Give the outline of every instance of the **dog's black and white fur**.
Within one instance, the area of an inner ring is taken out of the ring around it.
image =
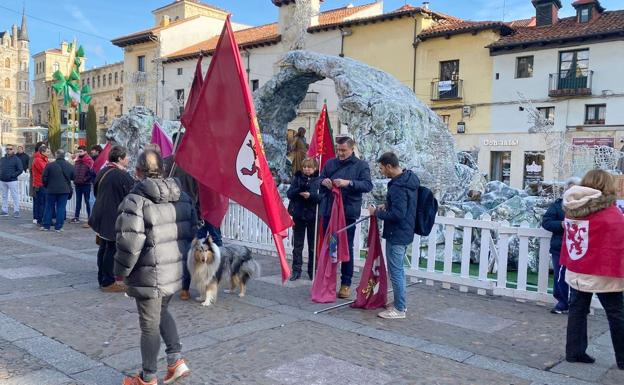
[[[244,297],[246,290],[246,284],[251,278],[260,276],[260,265],[253,259],[250,249],[244,246],[232,245],[226,245],[219,247],[213,242],[211,236],[203,239],[194,239],[187,258],[187,266],[192,278],[201,296],[196,298],[204,306],[209,306],[216,302],[219,284],[225,279],[230,279],[230,289],[225,292],[233,292],[239,287],[239,296]]]

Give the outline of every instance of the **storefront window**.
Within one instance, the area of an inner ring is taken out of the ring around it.
[[[495,180],[500,181],[508,185],[510,184],[511,162],[511,151],[492,151],[491,154],[490,180],[494,181]]]
[[[542,151],[530,151],[524,153],[524,180],[523,185],[525,188],[531,184],[540,183],[544,180],[544,165],[545,153]]]

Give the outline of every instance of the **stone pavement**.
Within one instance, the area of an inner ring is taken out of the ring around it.
[[[241,298],[220,292],[217,305],[206,309],[193,302],[172,301],[172,308],[193,375],[178,384],[343,384],[512,384],[516,385],[561,384],[624,384],[624,373],[615,367],[606,318],[600,312],[590,317],[591,353],[598,357],[595,365],[571,364],[563,362],[566,316],[550,315],[548,306],[444,289],[413,282],[408,290],[408,319],[389,321],[376,318],[376,312],[343,307],[315,314],[329,305],[311,304],[309,296],[310,281],[304,280],[280,286],[277,259],[258,255],[264,277],[251,282],[247,297]],[[140,365],[138,317],[134,301],[120,294],[104,294],[97,289],[94,234],[89,230],[68,223],[63,234],[38,232],[26,217],[18,220],[10,218],[0,220],[0,385],[93,384],[119,384],[122,374],[138,372]],[[162,378],[165,362],[160,360]]]

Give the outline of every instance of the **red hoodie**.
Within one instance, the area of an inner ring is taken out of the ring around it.
[[[48,163],[48,157],[40,152],[37,152],[33,155],[32,170],[33,186],[38,188],[43,186],[42,178],[42,174],[44,169]]]
[[[81,157],[76,157],[74,166],[75,168],[75,175],[74,180],[76,185],[84,185],[93,183],[94,175],[93,169],[94,161],[89,155],[85,155]]]

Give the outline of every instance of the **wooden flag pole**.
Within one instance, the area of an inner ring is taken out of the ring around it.
[[[318,243],[318,232],[320,219],[319,218],[319,210],[320,202],[316,205],[315,216],[315,225],[314,244],[313,267],[312,276],[312,280],[313,284],[316,276],[316,263],[319,250]],[[319,160],[319,171],[320,169],[320,165],[322,164],[322,160],[323,154],[321,153]],[[319,190],[321,188],[319,184]],[[320,190],[319,193],[320,196]]]

